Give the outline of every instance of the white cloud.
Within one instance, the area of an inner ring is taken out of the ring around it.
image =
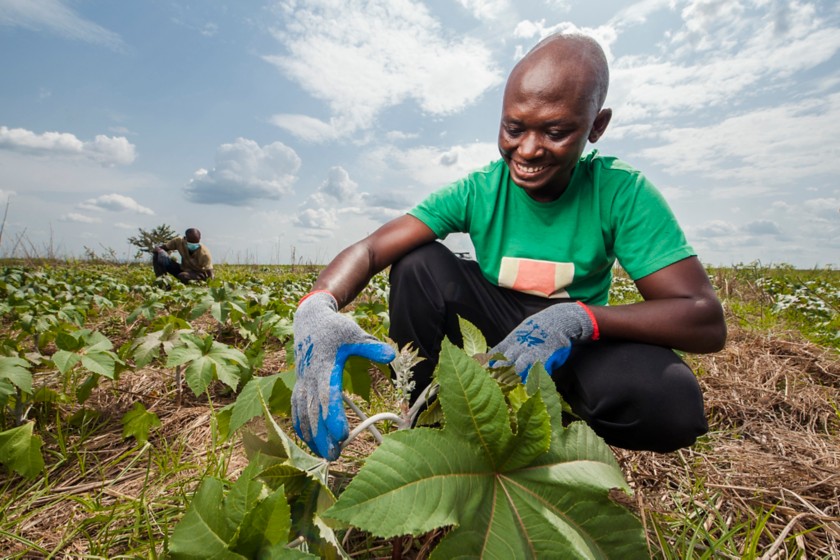
[[[335,209],[315,208],[307,208],[300,211],[294,219],[294,224],[300,227],[309,229],[330,230],[335,229],[337,225],[336,213]]]
[[[519,59],[540,40],[555,33],[570,33],[586,35],[596,40],[602,48],[608,61],[613,59],[611,46],[617,37],[617,32],[615,27],[609,24],[596,27],[580,27],[571,22],[565,21],[552,25],[547,26],[545,18],[538,21],[524,20],[519,22],[514,29],[514,36],[521,39],[529,39],[528,45],[517,45],[515,59]]]
[[[615,123],[621,124],[695,114],[713,107],[727,111],[752,104],[762,93],[777,92],[793,74],[809,70],[830,60],[840,49],[840,28],[816,16],[813,5],[796,2],[781,23],[770,3],[759,3],[749,6],[735,2],[712,0],[697,0],[683,10],[684,26],[670,34],[670,44],[661,55],[648,56],[628,55],[618,58],[612,65],[611,94],[608,102],[615,110]],[[790,93],[792,97],[803,93],[800,87]]]
[[[469,11],[477,19],[484,21],[492,21],[500,19],[504,16],[511,13],[512,6],[509,0],[457,0],[460,5]]]
[[[622,9],[610,19],[608,25],[619,30],[632,26],[646,23],[651,15],[664,9],[672,9],[674,4],[674,0],[642,0]]]
[[[234,143],[220,145],[215,156],[215,167],[209,170],[199,168],[184,190],[188,200],[204,204],[224,204],[237,206],[246,205],[257,199],[278,199],[284,195],[289,194],[301,164],[301,160],[295,151],[281,142],[276,142],[261,147],[255,141],[238,137]]]
[[[413,204],[404,193],[392,191],[381,193],[359,192],[358,185],[344,168],[337,166],[330,169],[326,180],[301,204],[293,221],[295,226],[306,229],[319,230],[321,237],[327,237],[324,232],[331,232],[347,222],[345,216],[357,216],[377,224],[381,224],[402,214]]]
[[[74,40],[79,40],[104,46],[119,51],[124,49],[124,44],[119,35],[81,17],[62,0],[3,0],[0,4],[0,25],[21,27],[32,30],[39,31],[44,30]]]
[[[126,165],[132,163],[136,157],[135,146],[124,137],[111,137],[103,135],[97,135],[93,141],[87,142],[81,140],[71,133],[47,132],[40,134],[21,128],[10,128],[0,125],[0,149],[37,155],[79,158],[91,160],[103,165]]]
[[[352,180],[346,170],[340,167],[334,167],[330,169],[328,178],[322,185],[319,190],[321,192],[331,196],[340,203],[344,203],[355,202],[358,198],[358,184]]]
[[[340,135],[334,123],[327,123],[319,119],[305,115],[295,114],[278,114],[273,116],[269,120],[270,123],[289,132],[304,141],[317,143],[335,139]]]
[[[81,223],[91,224],[96,223],[100,223],[101,219],[80,214],[71,212],[63,215],[59,218],[61,221]]]
[[[328,104],[333,115],[328,124],[316,125],[322,136],[332,127],[340,136],[371,127],[380,112],[409,100],[415,101],[423,111],[437,115],[451,114],[460,111],[502,80],[489,50],[481,43],[471,38],[453,38],[445,36],[438,21],[432,18],[424,5],[413,1],[372,0],[363,4],[337,3],[333,0],[314,0],[301,5],[292,0],[286,0],[279,5],[288,19],[284,20],[285,28],[275,32],[288,54],[264,57],[310,94]],[[302,138],[311,140],[319,135],[301,129]],[[291,121],[286,115],[279,123],[288,125]]]
[[[743,226],[743,231],[749,234],[756,235],[775,235],[782,234],[778,224],[769,220],[757,220],[748,223]]]
[[[95,198],[89,199],[78,205],[80,209],[117,212],[126,211],[130,211],[147,215],[154,215],[154,211],[146,207],[141,205],[131,197],[114,193],[100,196]]]
[[[432,189],[441,187],[464,176],[468,173],[486,165],[500,157],[496,143],[473,143],[444,148],[425,146],[403,150],[390,146],[382,147],[367,153],[367,163],[371,171],[385,175],[383,183],[392,183],[396,180],[403,181],[408,177],[427,188],[425,192]],[[420,202],[415,199],[413,203]]]
[[[650,159],[672,174],[691,173],[725,181],[717,192],[722,196],[732,196],[738,193],[733,188],[741,185],[757,187],[765,192],[783,186],[794,184],[808,176],[840,176],[840,158],[836,157],[836,143],[840,135],[840,93],[835,93],[822,100],[809,100],[775,107],[763,108],[728,118],[706,127],[673,127],[651,131],[653,138],[666,142],[658,146],[640,150],[639,155]]]
[[[803,218],[811,222],[832,222],[836,225],[840,225],[840,198],[819,198],[817,199],[811,199],[803,202],[802,205],[804,212]]]

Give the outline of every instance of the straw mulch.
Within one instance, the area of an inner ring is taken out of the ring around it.
[[[840,405],[840,357],[837,353],[783,334],[754,332],[731,324],[727,347],[718,354],[690,357],[703,387],[711,431],[696,446],[669,454],[644,453],[615,450],[618,458],[636,494],[637,506],[648,522],[651,512],[694,516],[705,521],[705,530],[746,522],[759,527],[758,511],[769,515],[758,548],[761,559],[790,558],[840,558]]]

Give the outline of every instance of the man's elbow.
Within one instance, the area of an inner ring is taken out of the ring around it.
[[[704,314],[706,317],[705,324],[702,335],[702,353],[710,353],[717,352],[723,349],[725,345],[727,337],[727,327],[722,306],[718,300],[715,299],[711,301],[707,300],[703,302],[703,307],[706,307]]]

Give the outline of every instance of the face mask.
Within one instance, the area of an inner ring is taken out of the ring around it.
[[[196,243],[186,242],[186,247],[187,247],[189,251],[193,251],[197,250],[200,246],[200,243]]]

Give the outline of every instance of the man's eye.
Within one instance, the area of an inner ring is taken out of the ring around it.
[[[547,132],[547,136],[552,140],[556,141],[561,140],[567,136],[567,132],[560,130],[551,130]]]
[[[506,132],[509,136],[514,137],[519,136],[522,132],[522,130],[518,128],[514,127],[506,127]]]

